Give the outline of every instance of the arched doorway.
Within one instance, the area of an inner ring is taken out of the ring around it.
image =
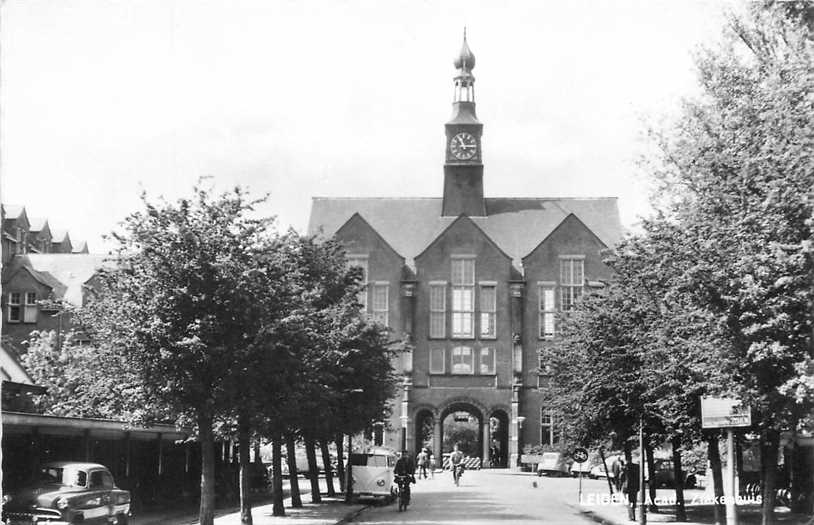
[[[504,468],[508,467],[509,425],[509,418],[507,414],[504,410],[493,410],[489,419],[489,432],[490,442],[489,446],[490,454],[490,465],[496,468]]]
[[[483,465],[484,459],[484,412],[472,403],[464,401],[450,403],[440,414],[442,453],[446,454],[452,451],[454,445],[458,444],[465,456],[480,458]]]

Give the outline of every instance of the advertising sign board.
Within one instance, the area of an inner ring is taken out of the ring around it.
[[[743,406],[738,399],[730,398],[723,398],[703,397],[701,402],[702,428],[719,428],[748,427],[752,425],[751,416],[751,412],[748,406]]]

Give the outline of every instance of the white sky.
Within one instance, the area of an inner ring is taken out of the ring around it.
[[[174,199],[188,193],[199,176],[212,175],[220,188],[243,184],[256,194],[271,193],[266,213],[277,215],[280,226],[305,231],[312,196],[441,196],[443,180],[444,124],[451,114],[453,59],[459,49],[464,24],[475,56],[477,114],[484,125],[485,190],[488,196],[619,196],[623,222],[628,226],[648,210],[646,184],[634,163],[643,148],[644,120],[675,112],[681,97],[694,92],[696,83],[691,54],[698,44],[718,39],[723,21],[721,2],[665,1],[367,1],[5,0],[0,9],[2,202],[24,205],[30,216],[48,216],[52,227],[69,228],[72,239],[88,239],[92,253],[110,248],[100,239],[131,211],[139,208],[140,190]]]

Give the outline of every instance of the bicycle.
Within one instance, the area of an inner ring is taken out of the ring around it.
[[[398,488],[398,511],[406,510],[410,502],[410,487],[411,481],[410,476],[404,475],[395,475],[395,481]]]
[[[462,463],[461,463],[454,465],[452,469],[453,473],[453,478],[456,486],[459,486],[460,479],[463,473],[464,467]]]

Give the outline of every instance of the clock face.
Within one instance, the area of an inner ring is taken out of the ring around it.
[[[450,151],[455,158],[459,160],[468,160],[473,158],[477,152],[477,142],[474,136],[466,132],[461,132],[452,137],[450,144]]]

